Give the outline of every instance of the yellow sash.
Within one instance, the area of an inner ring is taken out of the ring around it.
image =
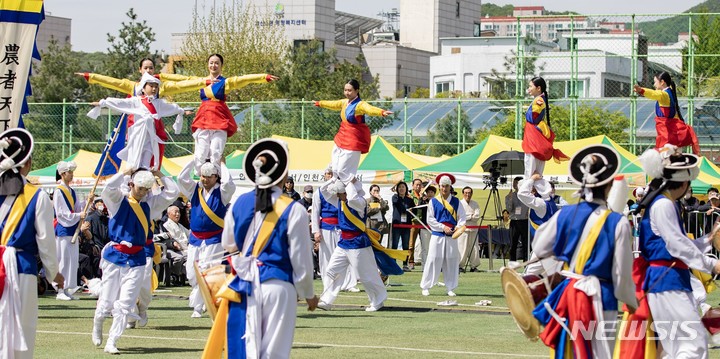
[[[23,193],[18,195],[12,206],[5,222],[4,228],[0,237],[0,245],[6,246],[21,220],[33,197],[39,189],[27,182],[24,187]]]
[[[368,235],[371,242],[372,247],[385,253],[393,259],[405,261],[409,255],[409,251],[399,250],[394,250],[383,247],[379,241],[381,239],[382,235],[378,232],[367,228],[363,221],[351,212],[345,201],[341,201],[341,208],[346,218],[361,231]]]
[[[70,190],[65,186],[61,185],[57,187],[57,188],[61,190],[64,196],[68,202],[70,211],[74,213],[75,205],[75,201]]]
[[[143,228],[144,232],[144,237],[146,240],[149,232],[149,222],[141,206],[138,201],[133,198],[132,196],[128,196],[128,203],[140,222]]]
[[[457,221],[457,214],[455,210],[450,204],[449,202],[445,201],[441,194],[438,194],[436,197],[437,201],[438,199],[444,207],[446,209],[447,209],[454,219]]]
[[[227,320],[229,312],[229,302],[241,302],[240,294],[228,288],[228,285],[234,280],[235,276],[228,276],[224,284],[216,295],[220,300],[220,304],[207,341],[203,352],[202,359],[215,359],[227,356]],[[262,223],[253,247],[252,256],[257,257],[266,246],[279,218],[287,208],[292,204],[293,200],[286,195],[281,195],[275,203],[273,207],[273,211],[267,213]]]
[[[202,186],[198,186],[198,192],[197,194],[199,198],[199,202],[205,214],[217,225],[224,228],[224,219],[223,219],[216,215],[208,205],[202,193]]]

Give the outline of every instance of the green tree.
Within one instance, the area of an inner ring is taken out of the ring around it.
[[[41,51],[41,60],[35,68],[35,73],[30,77],[33,93],[33,97],[29,100],[36,102],[61,102],[64,100],[71,102],[85,100],[84,93],[88,86],[86,82],[73,74],[80,67],[79,62],[70,50],[70,43],[60,46],[55,38],[51,37],[47,51]]]
[[[682,51],[683,59],[683,75],[680,84],[679,95],[683,96],[687,95],[687,80],[694,80],[696,85],[696,96],[711,97],[716,97],[720,96],[720,89],[716,86],[717,82],[717,78],[720,74],[720,32],[720,17],[703,14],[693,17],[693,40],[694,54],[699,56],[694,57],[694,79],[689,79],[687,70],[689,67],[688,60],[689,49],[687,45]]]
[[[126,14],[130,21],[121,23],[122,26],[117,35],[107,34],[107,38],[110,45],[108,52],[109,57],[106,61],[104,65],[105,74],[119,78],[138,78],[137,70],[139,66],[138,62],[141,58],[146,57],[158,58],[157,51],[151,53],[150,46],[155,40],[155,33],[145,20],[139,21],[138,16],[132,7]]]
[[[468,142],[472,140],[472,128],[468,117],[465,111],[461,109],[460,114],[459,126],[458,123],[458,115],[457,111],[453,111],[436,122],[435,126],[430,129],[427,134],[428,141],[431,145],[426,153],[431,156],[452,155],[458,154],[458,130],[460,130],[461,138],[467,138]]]
[[[628,130],[631,121],[620,111],[610,112],[598,106],[593,106],[581,104],[578,108],[578,126],[577,133],[579,138],[583,138],[601,135],[606,135],[611,139],[619,143],[626,143],[630,140]],[[569,108],[563,106],[551,105],[551,126],[556,135],[556,141],[566,141],[570,139],[570,132],[569,123],[570,113]],[[500,136],[513,138],[515,131],[515,115],[514,110],[509,110],[506,116],[506,120],[498,124],[488,131],[477,131],[475,139],[478,143],[485,139],[488,135],[492,134]]]

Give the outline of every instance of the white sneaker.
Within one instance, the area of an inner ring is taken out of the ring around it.
[[[202,313],[199,311],[195,311],[197,310],[193,311],[192,316],[191,314],[191,318],[200,318],[202,317]]]
[[[448,290],[447,295],[451,297],[455,297],[456,296],[456,292],[455,294],[452,290],[450,291],[449,292]]]
[[[368,312],[373,312],[377,311],[383,307],[384,305],[385,304],[381,303],[380,304],[376,306],[371,305],[367,307],[366,307],[365,311]]]
[[[437,286],[441,286],[444,287],[445,285],[445,283],[443,282],[439,282],[438,281]]]
[[[126,329],[132,329],[136,328],[136,322],[132,321],[134,322],[128,322],[126,325]]]
[[[318,308],[326,311],[330,311],[332,309],[332,305],[324,302],[322,301],[320,301],[317,306]]]
[[[148,318],[147,313],[146,311],[139,313],[140,318],[137,323],[138,326],[140,327],[144,327],[146,326],[148,322]]]
[[[429,296],[430,294],[429,290],[427,289],[423,289],[422,291],[422,295],[425,296]]]
[[[102,337],[103,333],[102,332],[102,324],[98,325],[96,322],[93,327],[92,336],[92,341],[94,345],[99,347],[102,343]]]
[[[361,290],[359,288],[355,287],[352,287],[348,289],[347,288],[347,292],[354,293],[359,293]]]
[[[120,354],[120,353],[115,344],[115,341],[111,339],[109,339],[104,348],[104,352],[106,353],[113,354]]]
[[[69,301],[73,300],[72,299],[71,297],[67,295],[63,290],[56,295],[56,300]]]

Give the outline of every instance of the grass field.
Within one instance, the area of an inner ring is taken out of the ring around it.
[[[299,307],[292,358],[386,358],[390,357],[435,358],[475,357],[486,358],[547,358],[547,348],[540,343],[527,340],[516,327],[506,308],[500,285],[499,274],[490,272],[461,273],[455,299],[459,305],[454,307],[439,307],[437,303],[448,299],[443,287],[432,288],[430,297],[421,297],[419,285],[421,272],[417,270],[401,276],[392,277],[385,308],[370,314],[362,309],[368,303],[365,293],[341,293],[332,311],[309,312],[303,307]],[[161,288],[155,295],[149,314],[149,322],[146,327],[126,330],[117,345],[124,357],[161,358],[199,358],[211,325],[210,318],[190,319],[191,309],[187,307],[188,287]],[[96,358],[107,354],[92,345],[90,337],[95,300],[86,295],[81,295],[81,300],[69,302],[56,301],[53,296],[41,297],[35,358]],[[716,305],[720,297],[717,292],[710,294],[708,303]],[[492,300],[492,306],[481,307],[473,304],[484,299]],[[710,358],[720,358],[720,349],[710,351]],[[316,293],[322,292],[322,283],[315,280]],[[109,318],[105,324],[105,339],[111,323]]]

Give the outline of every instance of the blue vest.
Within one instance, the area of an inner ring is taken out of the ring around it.
[[[74,236],[76,230],[80,222],[79,220],[75,225],[68,227],[64,226],[58,222],[55,228],[55,234],[57,237],[66,236]],[[60,196],[65,202],[67,206],[72,213],[75,210],[68,200],[65,196],[63,191],[59,189],[56,189],[55,194]],[[72,198],[74,203],[77,203],[77,199],[75,190],[68,187],[71,193]]]
[[[614,259],[616,227],[624,217],[619,213],[611,212],[604,223],[591,254],[581,274],[588,276],[595,276],[600,280],[603,310],[618,310],[618,305],[614,293],[614,288],[612,276],[612,267]],[[585,201],[575,205],[564,206],[562,210],[558,212],[556,242],[553,248],[555,254],[558,259],[569,263],[578,247],[582,232],[590,215],[599,205]]]
[[[666,118],[670,119],[675,118],[676,114],[675,103],[675,97],[672,92],[672,89],[669,87],[662,91],[667,92],[671,104],[667,107],[668,111],[667,116],[662,110],[658,101],[655,105],[656,113],[656,117]]]
[[[31,200],[22,217],[15,231],[8,241],[7,246],[13,247],[19,250],[16,255],[19,274],[27,274],[38,275],[38,268],[35,256],[39,254],[37,243],[35,225],[35,215],[37,204],[38,194],[43,190],[38,190]],[[4,230],[5,222],[0,225],[0,233]],[[0,203],[5,201],[6,196],[0,196]]]
[[[260,279],[261,283],[271,279],[277,279],[293,283],[293,270],[288,251],[288,218],[293,206],[300,205],[294,200],[283,212],[276,223],[265,248],[261,251],[257,258],[263,265],[259,267]],[[255,215],[255,190],[239,196],[232,208],[232,214],[235,221],[235,225],[233,229],[237,248],[242,250],[246,236]],[[249,246],[247,256],[251,256],[254,243],[256,239],[256,235],[253,239],[253,244]],[[260,228],[255,228],[256,232]]]
[[[146,258],[151,258],[154,256],[155,252],[155,246],[153,241],[154,233],[153,235],[152,225],[151,228],[148,232],[148,235],[145,246],[144,251]]]
[[[122,241],[128,241],[134,246],[145,246],[147,236],[145,235],[143,227],[139,219],[131,208],[127,198],[123,198],[120,204],[118,211],[110,216],[108,224],[108,234],[112,241],[119,243]],[[131,267],[142,266],[146,265],[146,254],[144,249],[135,254],[129,254],[123,253],[115,249],[114,246],[107,246],[103,254],[103,259],[120,266],[127,266]],[[139,202],[140,205],[148,221],[148,229],[150,226],[150,210],[149,205],[145,202]]]
[[[197,182],[191,200],[191,211],[189,244],[196,246],[201,246],[203,241],[208,245],[221,243],[222,233],[220,232],[204,240],[198,238],[193,232],[211,232],[222,231],[223,228],[214,223],[204,211],[200,203],[198,189],[201,185]],[[227,206],[223,204],[220,187],[213,189],[207,201],[208,207],[220,218],[224,218],[227,211]]]
[[[689,269],[670,268],[662,266],[650,266],[647,270],[643,290],[646,290],[651,287],[650,293],[657,293],[667,291],[675,290],[691,292],[690,273]],[[651,228],[650,215],[652,208],[659,199],[667,197],[659,194],[646,209],[639,226],[639,248],[643,256],[647,261],[664,260],[671,261],[676,260],[681,261],[672,256],[668,251],[664,239],[654,233]],[[677,217],[677,225],[679,225],[683,233],[685,233],[678,208],[675,206]]]
[[[549,220],[558,210],[557,204],[552,200],[545,200],[546,212],[543,217],[539,217],[535,211],[536,210],[531,210],[528,217],[530,222],[530,226],[529,231],[530,235],[530,239],[534,238],[535,233],[537,228]]]
[[[225,86],[226,78],[222,75],[217,78],[217,82],[214,83],[200,90],[200,97],[202,101],[206,101],[214,99],[221,101],[226,101]]]
[[[432,198],[430,205],[433,206],[434,214],[436,221],[442,223],[450,223],[452,224],[451,228],[454,230],[455,225],[457,225],[457,221],[447,209],[443,205],[437,198]],[[458,198],[451,196],[449,203],[454,210],[456,217],[460,203]],[[432,231],[432,235],[441,236],[446,236],[446,234],[442,232]]]
[[[360,232],[359,236],[347,239],[341,237],[338,243],[338,247],[345,249],[362,249],[371,246],[371,242],[368,236],[352,223],[341,209],[341,204],[339,200],[337,205],[338,211],[338,226],[342,232]],[[364,223],[366,223],[366,210],[361,214],[357,211],[348,205],[348,209],[354,216],[358,218]]]
[[[320,218],[338,218],[338,208],[329,203],[324,197],[320,191],[319,195],[320,201]],[[320,224],[320,228],[326,230],[334,230],[338,228],[336,225],[328,224],[321,221]]]

